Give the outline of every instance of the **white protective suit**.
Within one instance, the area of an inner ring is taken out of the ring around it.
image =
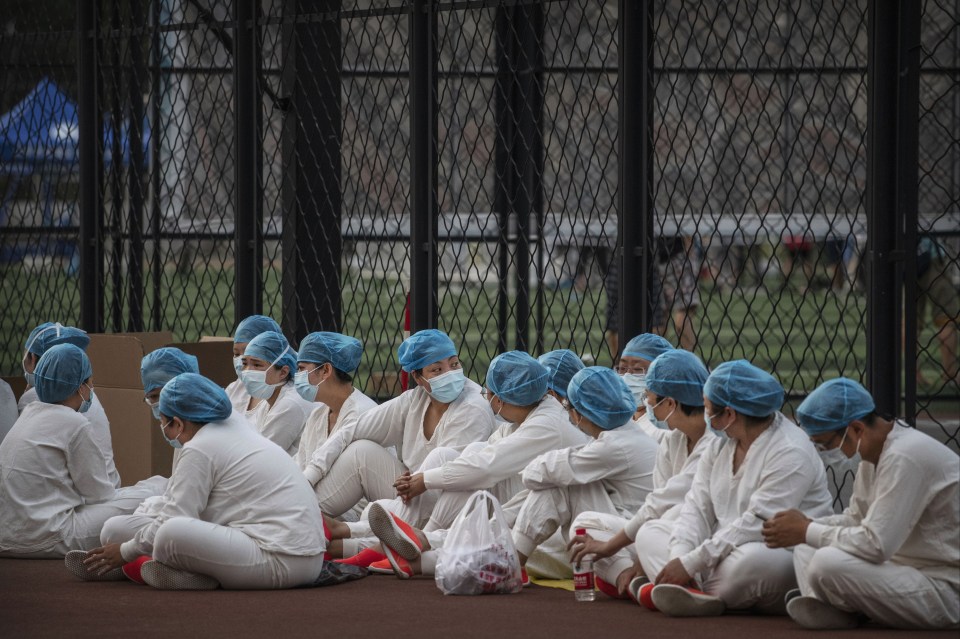
[[[646,412],[638,419],[634,420],[637,425],[649,436],[659,443],[664,438],[669,434],[670,430],[659,428],[653,424],[648,413]]]
[[[620,427],[605,431],[582,447],[556,450],[540,455],[524,469],[522,475],[523,485],[529,490],[512,527],[513,538],[517,551],[529,558],[538,546],[559,530],[562,535],[574,518],[581,512],[592,511],[624,516],[637,510],[654,488],[654,472],[659,445],[632,420]]]
[[[660,525],[663,520],[651,522],[640,530],[637,539],[638,555],[645,574],[655,578],[670,559],[678,558],[688,573],[697,580],[703,590],[722,599],[728,609],[755,609],[760,612],[778,614],[785,613],[783,597],[796,583],[790,550],[767,548],[762,539],[762,521],[757,514],[768,518],[777,512],[796,508],[814,518],[832,513],[831,499],[826,483],[824,467],[806,433],[778,412],[769,427],[753,442],[737,472],[732,473],[736,441],[721,435],[713,441],[700,459],[694,480],[675,521]]]
[[[102,543],[121,543],[121,553],[127,562],[146,554],[172,567],[213,577],[226,589],[265,589],[288,588],[312,582],[320,574],[326,545],[321,514],[309,486],[293,459],[283,449],[251,430],[236,411],[225,421],[208,423],[185,445],[164,497],[158,516],[133,515],[111,519],[103,526]],[[132,539],[127,536],[129,530],[137,530]]]
[[[226,386],[225,391],[235,411],[239,413],[244,414],[251,398],[242,381],[238,378]]]
[[[371,500],[395,498],[396,494],[393,483],[403,472],[420,468],[429,453],[437,448],[445,447],[460,452],[470,443],[487,440],[493,429],[494,415],[477,384],[468,378],[461,393],[447,408],[429,440],[424,436],[423,423],[431,398],[421,386],[407,391],[399,396],[364,413],[358,420],[340,427],[314,454],[311,465],[304,474],[314,487],[321,509],[334,518],[349,510],[363,498]],[[395,446],[396,454],[388,451]]]
[[[833,508],[836,513],[841,513],[850,503],[857,471],[860,461],[859,454],[853,458],[848,458],[838,449],[819,452],[819,454],[825,466],[828,488],[833,498]]]
[[[89,550],[98,546],[101,527],[109,517],[133,512],[141,501],[155,492],[140,486],[116,489],[106,473],[102,452],[93,436],[94,428],[84,415],[66,406],[35,401],[27,405],[14,427],[0,445],[0,511],[3,521],[0,527],[0,555],[42,558],[62,557],[71,550]]]
[[[806,544],[795,547],[794,564],[801,593],[826,602],[842,610],[861,613],[878,622],[900,628],[957,628],[960,623],[960,458],[948,448],[921,432],[897,423],[888,436],[876,466],[863,461],[859,467],[851,503],[843,514],[817,518],[807,527]]]
[[[596,539],[606,541],[622,529],[629,539],[636,539],[641,528],[649,522],[663,520],[662,525],[667,526],[667,522],[675,520],[686,495],[692,484],[700,459],[716,438],[709,429],[697,442],[692,451],[687,451],[687,436],[677,430],[671,430],[660,442],[653,479],[654,489],[646,498],[643,504],[630,519],[605,512],[590,511],[580,512],[569,529],[585,528],[590,535]],[[636,546],[631,544],[610,557],[596,560],[594,564],[595,573],[607,583],[615,584],[618,576],[633,565],[638,558]]]
[[[13,426],[19,416],[18,404],[11,387],[7,382],[0,380],[0,443]]]
[[[313,402],[305,401],[296,391],[294,385],[290,382],[283,385],[275,402],[272,407],[267,400],[261,400],[253,410],[245,412],[259,433],[285,450],[291,457],[296,455],[303,430],[307,419],[315,407]]]
[[[115,465],[109,420],[94,390],[94,397],[87,412],[83,414],[90,423],[90,434],[101,451],[109,481],[116,488],[121,487],[121,479]],[[22,414],[26,407],[32,403],[40,401],[35,387],[31,387],[26,390],[18,402],[18,408]]]

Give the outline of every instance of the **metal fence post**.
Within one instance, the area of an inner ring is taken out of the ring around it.
[[[233,57],[234,95],[236,116],[235,129],[235,169],[236,173],[235,206],[235,315],[237,322],[250,315],[259,313],[262,307],[262,224],[261,133],[259,128],[261,103],[257,77],[260,62],[256,21],[257,3],[240,1],[234,4],[235,33]]]
[[[410,16],[409,56],[410,100],[411,207],[410,248],[411,252],[409,306],[412,332],[437,326],[437,220],[438,212],[437,189],[437,157],[436,140],[437,130],[436,75],[437,61],[436,46],[436,21],[432,0],[414,0]]]
[[[318,22],[282,25],[284,60],[282,79],[283,95],[292,96],[292,109],[284,116],[282,145],[284,158],[283,203],[283,326],[286,333],[298,341],[314,330],[339,331],[342,323],[341,268],[342,241],[341,220],[341,26],[338,14],[339,0],[288,0],[296,9],[296,14],[322,16]]]
[[[619,349],[633,336],[651,328],[654,302],[649,292],[652,279],[653,259],[653,163],[651,139],[653,108],[651,3],[619,0],[618,47],[619,127],[619,238],[620,252],[618,256],[618,319]]]
[[[98,2],[90,0],[77,0],[78,56],[77,60],[78,78],[79,162],[80,181],[79,194],[80,228],[79,232],[81,323],[82,328],[90,332],[102,331],[103,314],[102,215],[100,198],[102,179],[102,129],[99,108],[99,81],[97,43],[98,25]]]
[[[898,251],[904,256],[903,293],[905,302],[904,323],[904,377],[905,391],[903,416],[910,424],[915,426],[917,402],[918,319],[915,307],[918,296],[917,248],[919,188],[919,84],[921,42],[921,2],[902,0],[897,22],[899,27],[897,76],[898,80],[897,171],[897,208],[903,224],[903,233],[897,233]]]
[[[512,144],[515,136],[511,97],[513,89],[511,20],[512,14],[509,8],[500,6],[496,8],[495,26],[496,48],[496,78],[494,88],[495,113],[494,168],[495,191],[494,196],[494,212],[497,218],[498,232],[496,249],[498,286],[496,314],[498,339],[496,352],[508,351],[507,336],[509,316],[509,239],[514,202]]]
[[[901,207],[912,207],[915,212],[917,187],[916,148],[912,151],[913,170],[909,170],[910,157],[900,158],[902,152],[912,153],[905,147],[917,145],[917,89],[913,91],[912,121],[906,121],[903,101],[908,99],[900,74],[908,59],[907,43],[901,40],[901,16],[910,0],[869,3],[868,35],[867,204],[868,230],[867,249],[868,288],[867,349],[868,385],[880,413],[899,414],[902,364],[901,337],[902,266],[905,260],[915,260],[916,256],[903,253],[907,246],[897,237],[902,234],[905,212]],[[906,201],[913,193],[913,202]],[[912,136],[905,128],[912,128]]]
[[[144,27],[143,0],[130,0],[129,26],[133,32],[128,39],[130,58],[129,83],[129,131],[130,161],[128,170],[129,224],[130,241],[128,259],[128,331],[144,331],[143,304],[143,277],[144,255],[143,224],[144,220],[144,191],[143,170],[144,166],[143,133],[144,108],[142,87],[145,74],[144,58],[142,48],[142,38],[134,33]]]

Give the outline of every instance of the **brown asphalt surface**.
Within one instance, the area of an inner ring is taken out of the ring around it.
[[[571,591],[535,586],[510,596],[452,597],[442,595],[431,579],[419,578],[407,581],[377,575],[335,587],[281,591],[166,592],[128,582],[80,582],[63,567],[62,561],[0,559],[0,638],[69,637],[250,637],[293,638],[374,637],[381,639],[408,637],[502,637],[610,639],[619,637],[741,639],[745,637],[824,639],[828,637],[891,637],[957,638],[957,632],[907,632],[868,627],[849,632],[831,633],[804,631],[787,618],[734,615],[708,619],[673,619],[642,609],[631,602],[610,600],[599,594],[595,603],[576,603]]]

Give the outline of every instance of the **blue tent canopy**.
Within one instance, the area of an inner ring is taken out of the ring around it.
[[[0,171],[11,173],[14,166],[20,165],[20,172],[48,168],[68,168],[72,171],[79,168],[79,118],[77,104],[72,100],[49,78],[44,78],[36,87],[7,113],[0,116]],[[113,130],[110,115],[106,114],[103,133],[104,151],[104,163],[108,165],[112,162]],[[129,122],[122,121],[120,138],[123,164],[129,164],[130,157]],[[143,124],[143,144],[146,158],[146,147],[149,140],[149,123],[145,120]]]

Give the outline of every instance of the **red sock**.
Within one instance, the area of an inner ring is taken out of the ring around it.
[[[329,549],[329,543],[331,540],[331,534],[328,526],[325,520],[322,521],[323,528],[323,532],[325,539],[328,543],[326,544]],[[329,550],[324,553],[324,560],[329,562],[332,558]]]
[[[598,590],[609,597],[616,599],[630,599],[629,594],[621,594],[615,586],[597,577],[596,576],[595,581]]]
[[[130,580],[143,585],[145,583],[141,575],[141,569],[143,564],[148,561],[152,560],[152,558],[148,556],[141,556],[133,561],[125,564],[121,568],[123,572]]]
[[[371,564],[380,561],[386,560],[386,555],[369,548],[363,550],[359,553],[351,557],[337,560],[333,560],[337,563],[359,566],[360,567],[367,567]]]

